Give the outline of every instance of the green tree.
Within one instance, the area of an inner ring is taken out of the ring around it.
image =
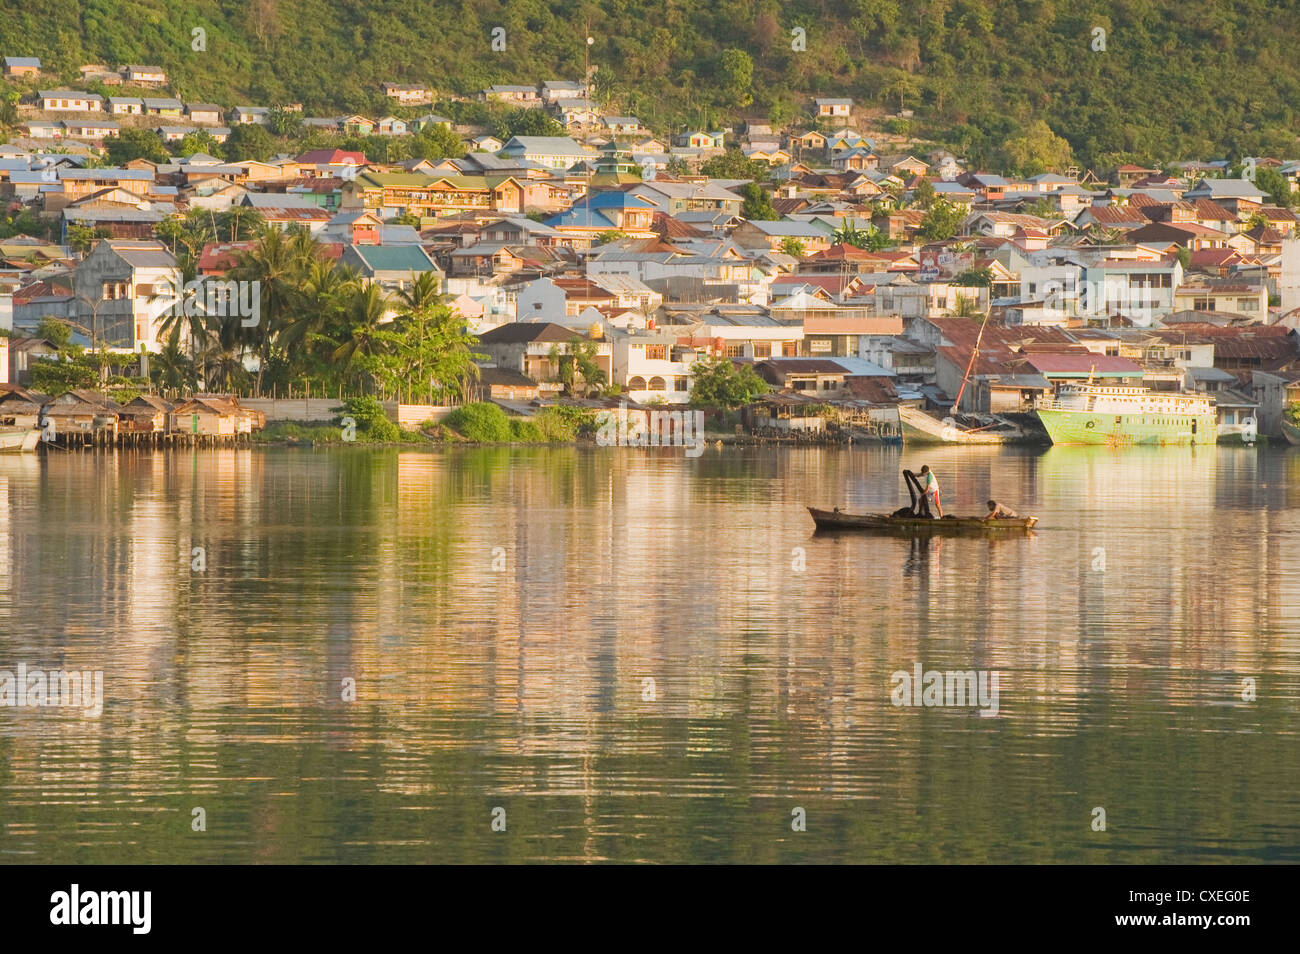
[[[744,185],[741,190],[741,195],[745,198],[740,214],[747,220],[772,221],[779,220],[780,216],[773,207],[770,194],[755,182],[751,182]]]
[[[1261,166],[1256,169],[1254,181],[1255,186],[1261,191],[1267,194],[1271,203],[1282,208],[1293,208],[1297,203],[1297,197],[1286,178],[1274,168],[1266,166]]]
[[[937,199],[923,217],[919,231],[920,236],[929,241],[940,241],[949,239],[958,234],[966,215],[962,207],[944,199]]]
[[[806,253],[806,248],[805,243],[801,240],[792,236],[787,236],[780,241],[779,250],[784,254],[797,258],[802,258]]]
[[[918,208],[924,210],[928,210],[936,199],[936,193],[933,184],[929,179],[922,178],[913,191],[913,204]]]
[[[699,358],[691,365],[692,381],[690,405],[700,407],[716,407],[732,409],[751,403],[758,397],[770,390],[768,384],[748,365],[738,368],[728,357]]]
[[[952,284],[965,287],[990,287],[993,279],[993,270],[989,267],[968,269],[960,273],[953,279]]]
[[[87,254],[100,239],[111,237],[111,232],[105,228],[95,228],[73,224],[70,224],[67,229],[67,243],[69,247],[83,255]]]
[[[276,135],[282,137],[290,137],[298,135],[302,129],[302,114],[297,111],[288,110],[280,106],[276,106],[271,108],[267,116],[267,128]]]
[[[382,357],[391,341],[382,325],[387,308],[381,287],[374,282],[355,288],[348,301],[344,313],[345,322],[344,333],[331,355],[343,374],[357,384],[369,390],[375,389],[383,379],[384,371]]]
[[[465,320],[451,308],[441,290],[439,277],[432,271],[418,276],[398,293],[399,309],[396,321],[401,337],[397,350],[400,360],[400,375],[409,390],[412,385],[431,402],[461,401],[468,397],[469,384],[479,376],[478,361],[487,356],[475,353],[476,337],[467,330]]]
[[[264,217],[252,206],[234,205],[215,217],[216,239],[225,242],[234,242],[245,241],[253,238],[263,231],[265,224]]]
[[[133,159],[142,158],[159,164],[172,161],[161,137],[154,131],[136,127],[127,127],[120,130],[119,135],[106,140],[104,146],[107,158],[113,166],[120,166]]]
[[[278,333],[292,320],[292,310],[300,301],[302,279],[312,257],[320,254],[319,246],[305,233],[288,237],[277,229],[266,229],[261,232],[252,246],[240,254],[238,263],[229,273],[229,277],[237,281],[256,282],[261,294],[258,324],[244,329],[247,342],[259,361],[253,390],[260,397],[264,377]]]
[[[770,169],[766,163],[748,159],[738,148],[727,149],[723,154],[711,157],[703,162],[700,169],[701,174],[711,178],[726,179],[746,179],[760,181],[765,181],[770,176]]]
[[[495,133],[503,142],[514,136],[563,136],[567,133],[562,125],[542,110],[531,108],[518,108],[508,113],[497,122]]]
[[[571,342],[553,345],[550,351],[550,358],[557,364],[557,376],[567,393],[574,393],[580,390],[583,394],[598,390],[606,384],[607,376],[597,363],[597,346],[595,342],[587,340],[576,340]],[[583,385],[578,388],[578,381]]]
[[[1007,162],[1020,175],[1031,176],[1050,171],[1061,172],[1071,165],[1073,160],[1070,144],[1063,138],[1055,134],[1045,121],[1038,119],[1031,124],[1022,136],[1008,140],[1005,147]]]
[[[744,107],[753,101],[752,89],[753,77],[753,62],[748,53],[741,49],[729,48],[722,52],[719,59],[718,73],[721,86],[726,96],[727,105],[734,107]]]
[[[223,157],[224,153],[222,147],[208,131],[199,129],[185,135],[180,141],[173,146],[174,154],[178,156],[189,156],[198,153],[204,153],[219,158]]]
[[[362,395],[345,399],[342,406],[334,410],[340,415],[335,423],[342,426],[346,417],[351,417],[356,424],[359,437],[366,442],[379,443],[395,442],[401,439],[401,431],[397,424],[389,418],[381,402],[372,395]]]
[[[859,228],[853,218],[849,217],[844,222],[833,234],[833,241],[838,244],[845,244],[866,250],[876,252],[890,248],[893,244],[886,235],[869,222],[864,228]]]
[[[423,127],[411,137],[409,149],[410,158],[421,159],[461,158],[465,153],[465,146],[459,137],[449,128],[442,124],[431,124]]]
[[[275,140],[264,127],[256,123],[234,125],[225,145],[226,156],[231,160],[247,160],[266,161],[277,152]]]
[[[175,392],[196,390],[199,383],[198,370],[195,362],[182,345],[180,335],[181,331],[180,327],[174,327],[164,340],[159,352],[152,356],[149,363],[150,377],[155,386]]]

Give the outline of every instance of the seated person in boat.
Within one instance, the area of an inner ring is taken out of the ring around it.
[[[994,500],[988,500],[987,503],[989,510],[984,519],[986,520],[1001,519],[1019,519],[1019,514],[1010,508]]]

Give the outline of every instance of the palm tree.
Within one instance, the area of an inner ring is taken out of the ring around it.
[[[835,243],[851,245],[858,248],[870,251],[882,251],[891,244],[885,235],[869,222],[865,228],[859,230],[853,218],[847,218],[842,226],[834,232],[832,238]]]
[[[1116,245],[1122,243],[1124,233],[1118,229],[1103,226],[1094,222],[1085,228],[1085,234],[1091,245]]]
[[[245,329],[247,338],[258,358],[258,369],[254,384],[254,393],[260,396],[263,378],[278,333],[287,322],[300,300],[300,281],[308,260],[308,252],[315,256],[317,247],[309,237],[305,243],[295,236],[288,239],[279,230],[266,229],[240,257],[239,264],[229,273],[232,278],[243,281],[257,282],[260,289],[260,319],[257,325]]]
[[[260,231],[265,230],[265,219],[255,208],[236,205],[217,216],[216,222],[219,234],[224,241],[235,242],[253,237]]]
[[[173,328],[160,351],[153,355],[150,365],[153,376],[160,388],[173,391],[194,390],[198,384],[197,368],[193,359],[187,354],[180,341],[181,328],[178,326]]]
[[[340,366],[344,374],[352,373],[360,382],[368,372],[373,382],[378,378],[378,371],[374,361],[379,358],[386,333],[380,327],[387,310],[387,304],[381,287],[373,282],[354,290],[349,297],[344,316],[345,322],[345,336],[331,354],[332,360]]]
[[[945,313],[947,317],[985,317],[987,309],[979,307],[978,299],[960,295],[956,300],[954,307]]]
[[[248,375],[243,362],[246,350],[244,329],[239,315],[207,316],[207,346],[199,357],[199,362],[202,366],[204,386],[210,388],[216,385],[222,390],[233,391],[245,383]]]
[[[407,381],[413,379],[423,385],[425,381],[426,340],[431,337],[430,324],[436,320],[438,310],[445,306],[445,296],[442,292],[438,275],[433,272],[425,272],[416,277],[410,284],[399,291],[398,297],[401,307],[397,319],[404,334],[415,338],[406,349],[409,359],[407,369]],[[433,381],[429,380],[429,391],[433,386]]]
[[[173,304],[163,316],[159,326],[160,337],[169,333],[183,331],[185,344],[192,355],[200,353],[208,344],[209,328],[204,310],[206,305],[203,299],[197,298],[187,286],[198,278],[196,258],[183,252],[178,257],[178,288],[162,288],[151,296],[151,301],[167,299]]]
[[[298,306],[281,327],[277,340],[278,347],[287,353],[298,352],[301,362],[326,364],[340,337],[346,308],[351,296],[360,285],[360,275],[353,267],[337,266],[327,259],[317,258],[309,264],[303,277]],[[322,352],[322,344],[330,345]]]

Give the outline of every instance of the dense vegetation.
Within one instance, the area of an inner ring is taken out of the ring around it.
[[[476,338],[465,330],[464,319],[451,307],[435,272],[416,276],[388,302],[380,285],[363,281],[359,272],[330,258],[317,241],[299,228],[284,232],[266,227],[254,217],[227,214],[223,221],[194,210],[159,230],[178,256],[183,295],[171,303],[160,325],[162,349],[149,360],[152,384],[174,394],[202,389],[283,394],[290,388],[321,396],[346,393],[427,403],[464,401],[478,375]],[[42,326],[42,334],[60,344],[60,361],[39,361],[33,368],[34,385],[49,391],[88,386],[97,378],[111,384],[122,359],[107,352],[96,329],[57,318],[45,324],[64,322],[66,329]],[[251,325],[234,308],[216,307],[190,285],[196,278],[198,250],[223,235],[249,240],[226,277],[258,290],[258,316]],[[374,417],[359,406],[351,411],[364,431]],[[70,340],[73,329],[92,342],[88,352]]]
[[[157,63],[168,70],[182,98],[229,104],[302,102],[309,114],[388,111],[378,84],[388,80],[432,83],[443,106],[490,83],[580,77],[588,31],[599,96],[661,131],[686,124],[716,126],[753,114],[785,123],[805,111],[812,95],[846,95],[862,106],[915,110],[910,132],[950,145],[977,163],[992,165],[1061,152],[1059,143],[1043,140],[1036,119],[1067,142],[1074,159],[1095,167],[1126,159],[1152,163],[1175,158],[1294,153],[1296,144],[1294,103],[1300,98],[1300,23],[1291,0],[1061,0],[710,0],[466,0],[376,0],[361,5],[334,0],[50,0],[0,9],[4,53],[37,55],[73,80],[81,63]],[[492,29],[505,28],[505,52],[491,50]],[[206,50],[192,50],[194,27],[206,29]],[[792,50],[794,28],[806,30],[806,51]],[[1107,31],[1100,51],[1095,28]]]

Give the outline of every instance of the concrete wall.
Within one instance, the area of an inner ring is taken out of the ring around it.
[[[336,398],[286,399],[262,399],[240,398],[241,406],[265,413],[267,422],[334,423],[339,416],[342,402]],[[405,428],[412,429],[429,420],[440,421],[452,411],[451,406],[440,406],[405,404],[389,401],[382,404],[389,418]]]
[[[264,412],[268,423],[280,421],[311,422],[331,422],[338,416],[333,409],[339,407],[342,402],[336,398],[286,399],[262,399],[240,398],[239,402],[241,406]]]
[[[402,427],[408,429],[414,429],[426,421],[441,421],[454,409],[449,406],[403,404],[399,405],[395,402],[384,402],[384,408],[389,418],[395,421]]]

